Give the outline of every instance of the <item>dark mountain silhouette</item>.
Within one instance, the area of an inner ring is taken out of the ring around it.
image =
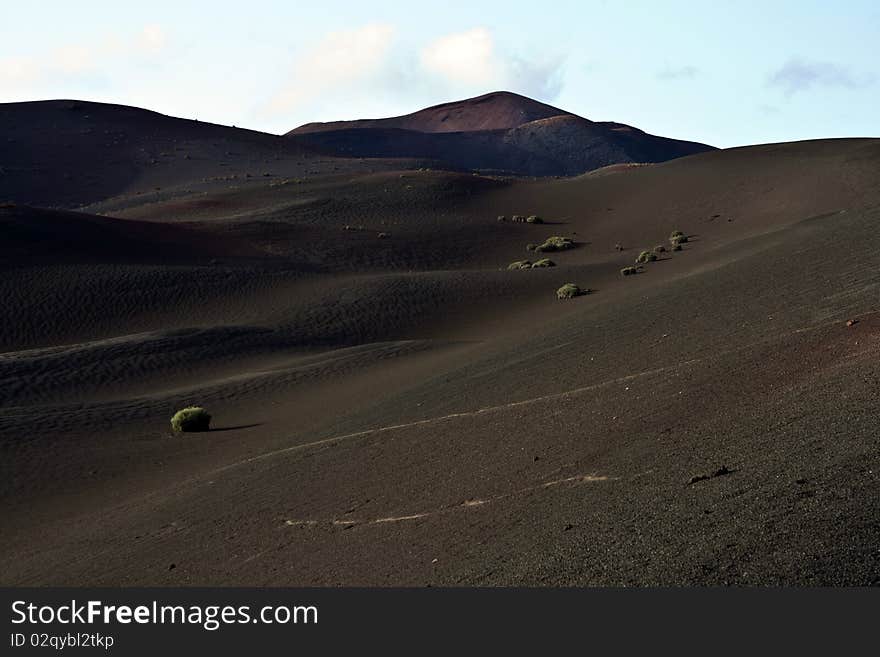
[[[442,167],[467,170],[494,171],[536,176],[575,175],[613,164],[659,162],[713,149],[708,145],[654,136],[627,125],[609,122],[595,122],[540,102],[509,92],[495,92],[475,98],[438,105],[405,116],[381,119],[306,124],[286,134],[300,144],[329,154],[348,157],[410,157],[435,161]]]

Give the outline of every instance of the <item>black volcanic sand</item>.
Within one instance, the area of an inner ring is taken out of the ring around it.
[[[173,194],[130,192],[154,181],[152,169],[91,195],[71,183],[40,202],[36,188],[1,208],[0,465],[2,584],[472,585],[749,584],[868,585],[880,583],[880,434],[877,430],[880,339],[880,140],[829,140],[715,151],[652,166],[615,168],[571,179],[521,180],[436,171],[373,169],[356,159],[300,174],[231,184],[209,181],[188,192],[191,160],[165,166],[163,175],[181,180]],[[215,431],[173,436],[170,414],[193,402],[209,407]],[[677,229],[690,236],[685,246],[624,279],[618,272]],[[575,249],[539,255],[524,249],[555,234],[571,237]],[[566,281],[593,289],[590,295],[557,302],[554,291]],[[554,268],[507,272],[510,261],[551,257]],[[497,215],[541,214],[544,225],[498,222]]]

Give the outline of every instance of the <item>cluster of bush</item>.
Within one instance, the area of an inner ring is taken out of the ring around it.
[[[588,288],[581,288],[577,285],[573,283],[566,283],[558,289],[556,293],[557,299],[562,300],[574,298],[583,295],[590,294],[591,290]]]
[[[642,265],[659,260],[659,254],[665,253],[668,249],[665,245],[661,244],[656,246],[651,250],[645,250],[641,251],[635,261],[636,265]],[[681,231],[676,230],[672,232],[668,240],[672,251],[682,251],[682,244],[688,242],[688,237]],[[621,269],[621,275],[628,276],[639,273],[640,269],[638,266],[635,267],[631,266]],[[623,249],[619,244],[614,247],[619,251]]]
[[[524,215],[512,215],[510,222],[517,223],[544,224],[544,221],[540,216],[536,215],[522,216]],[[500,222],[508,222],[507,216],[501,215],[496,219]]]
[[[527,245],[526,250],[539,253],[564,251],[573,247],[574,243],[570,238],[561,236],[550,236],[543,243],[537,244],[531,243]],[[508,265],[507,270],[516,270],[555,267],[556,263],[548,258],[542,258],[533,262],[529,260],[521,260],[512,262]],[[568,299],[590,293],[589,289],[582,288],[572,283],[567,283],[557,290],[556,294],[558,299]],[[500,222],[543,224],[543,219],[537,215],[513,215],[509,220],[505,215],[501,215],[496,218]]]
[[[682,251],[682,244],[687,243],[689,238],[682,232],[677,230],[672,232],[669,238],[669,241],[674,251]]]
[[[651,250],[642,250],[635,261],[637,265],[646,264],[658,260],[658,255],[667,252],[667,247],[662,244],[656,246]],[[677,230],[672,232],[668,240],[673,251],[682,251],[682,244],[688,242],[688,237],[680,231]],[[634,268],[626,268],[626,270],[630,270]],[[630,271],[627,275],[634,273]]]
[[[528,260],[518,261],[513,262],[508,265],[508,270],[514,270],[536,268],[543,268],[556,266],[555,262],[554,262],[548,258],[544,258],[534,262],[534,263]]]
[[[528,244],[526,248],[530,251],[543,252],[554,252],[567,250],[574,247],[574,243],[570,238],[558,236],[554,236],[547,238],[542,244]]]

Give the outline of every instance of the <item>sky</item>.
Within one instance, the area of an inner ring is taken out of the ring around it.
[[[181,117],[280,133],[307,122],[401,115],[435,104],[498,90],[514,91],[591,119],[624,122],[655,134],[704,142],[721,147],[825,137],[880,136],[880,3],[875,0],[722,0],[700,1],[598,0],[528,2],[485,0],[427,2],[307,0],[228,2],[64,0],[10,3],[0,9],[0,102],[70,98],[134,105]]]

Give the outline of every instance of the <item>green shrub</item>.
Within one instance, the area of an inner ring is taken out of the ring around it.
[[[554,262],[548,258],[544,258],[539,260],[532,264],[532,268],[539,268],[552,267],[556,266],[555,262]]]
[[[171,420],[172,429],[177,432],[195,432],[208,431],[211,419],[211,415],[202,407],[190,406],[176,412]]]
[[[641,264],[649,262],[656,261],[658,258],[656,254],[650,251],[642,251],[637,258],[636,261],[637,264]]]
[[[527,260],[522,261],[516,261],[509,264],[507,268],[509,270],[514,270],[527,269],[532,266],[531,262]]]
[[[570,299],[584,294],[588,294],[590,290],[584,290],[572,283],[566,283],[558,289],[556,293],[557,299]]]
[[[553,236],[546,239],[545,242],[535,248],[536,251],[541,252],[551,252],[567,250],[574,246],[572,240],[566,237]]]
[[[671,241],[678,237],[683,237],[684,235],[685,234],[681,231],[677,230],[671,233],[669,239]]]
[[[536,215],[529,215],[531,216],[527,217],[526,222],[532,224],[542,224],[544,223],[542,218]]]
[[[620,270],[621,275],[626,276],[634,275],[638,273],[638,269],[635,267],[630,266],[624,268]]]

